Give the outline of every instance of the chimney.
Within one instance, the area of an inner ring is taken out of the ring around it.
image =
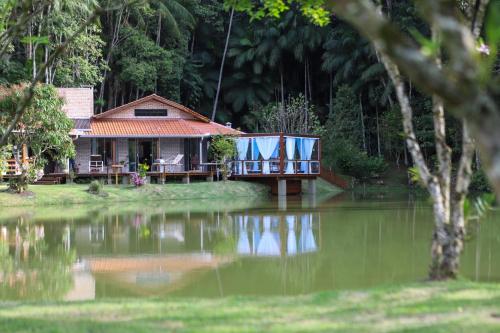
[[[232,128],[232,123],[230,122],[226,122],[225,126],[229,128]]]

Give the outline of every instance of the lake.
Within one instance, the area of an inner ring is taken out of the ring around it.
[[[174,296],[221,297],[232,295],[293,295],[327,290],[354,289],[380,285],[425,280],[430,257],[430,241],[432,230],[432,212],[428,202],[405,195],[395,198],[364,199],[345,193],[332,197],[290,197],[285,204],[274,198],[255,199],[237,198],[230,201],[154,201],[147,205],[124,204],[109,207],[87,206],[30,209],[26,208],[9,208],[0,213],[0,300],[38,299],[49,300],[77,300],[122,297]],[[479,223],[471,224],[461,267],[462,274],[471,280],[500,281],[500,213],[492,212]]]

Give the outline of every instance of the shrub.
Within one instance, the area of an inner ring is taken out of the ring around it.
[[[234,138],[229,136],[218,135],[220,136],[214,136],[210,146],[208,152],[209,159],[214,160],[219,163],[220,163],[222,176],[224,180],[227,179],[230,170],[228,164],[230,159],[237,155],[237,151],[236,146],[236,142]]]
[[[132,181],[135,186],[138,187],[143,186],[145,183],[145,176],[141,176],[140,174],[136,173],[132,173],[131,176]]]
[[[103,187],[102,183],[97,180],[93,180],[89,185],[88,190],[89,193],[98,195],[103,194]]]
[[[387,167],[387,165],[383,159],[379,157],[371,157],[353,145],[346,142],[342,142],[329,147],[327,155],[326,164],[331,166],[335,169],[346,175],[349,175],[362,180],[366,180],[379,174],[385,171]]]
[[[145,164],[139,164],[138,167],[138,173],[139,177],[145,178],[148,170],[149,170],[149,165]]]

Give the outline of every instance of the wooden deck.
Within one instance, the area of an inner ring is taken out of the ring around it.
[[[321,176],[321,141],[319,136],[298,134],[270,133],[258,133],[256,134],[243,134],[239,137],[250,139],[250,146],[249,155],[255,159],[234,160],[232,163],[232,178],[239,179],[255,180],[260,178],[269,180],[280,179],[298,180],[303,179],[314,179]],[[251,140],[263,137],[269,137],[280,138],[277,149],[278,155],[266,160],[261,158],[257,160],[253,154],[253,144]],[[295,140],[306,138],[316,140],[310,159],[300,159],[295,151]],[[288,138],[293,139],[294,145],[294,159],[287,159],[286,147]]]

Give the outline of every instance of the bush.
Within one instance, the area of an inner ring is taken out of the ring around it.
[[[138,173],[139,177],[145,178],[149,169],[149,165],[145,164],[139,164],[138,167]]]
[[[210,160],[214,160],[220,164],[221,171],[223,179],[226,180],[230,172],[229,168],[228,163],[232,158],[236,156],[237,152],[236,146],[236,142],[235,138],[230,136],[219,135],[213,137],[211,144],[208,150],[208,156]]]
[[[97,180],[93,180],[89,185],[88,190],[89,193],[99,195],[103,194],[103,184]]]
[[[344,142],[333,145],[327,151],[326,164],[346,175],[352,176],[358,179],[365,180],[376,176],[386,170],[387,165],[382,158],[368,156],[367,154],[351,144]]]
[[[138,187],[143,186],[145,183],[145,176],[141,176],[140,174],[136,173],[132,173],[131,176],[132,181],[135,186]]]

